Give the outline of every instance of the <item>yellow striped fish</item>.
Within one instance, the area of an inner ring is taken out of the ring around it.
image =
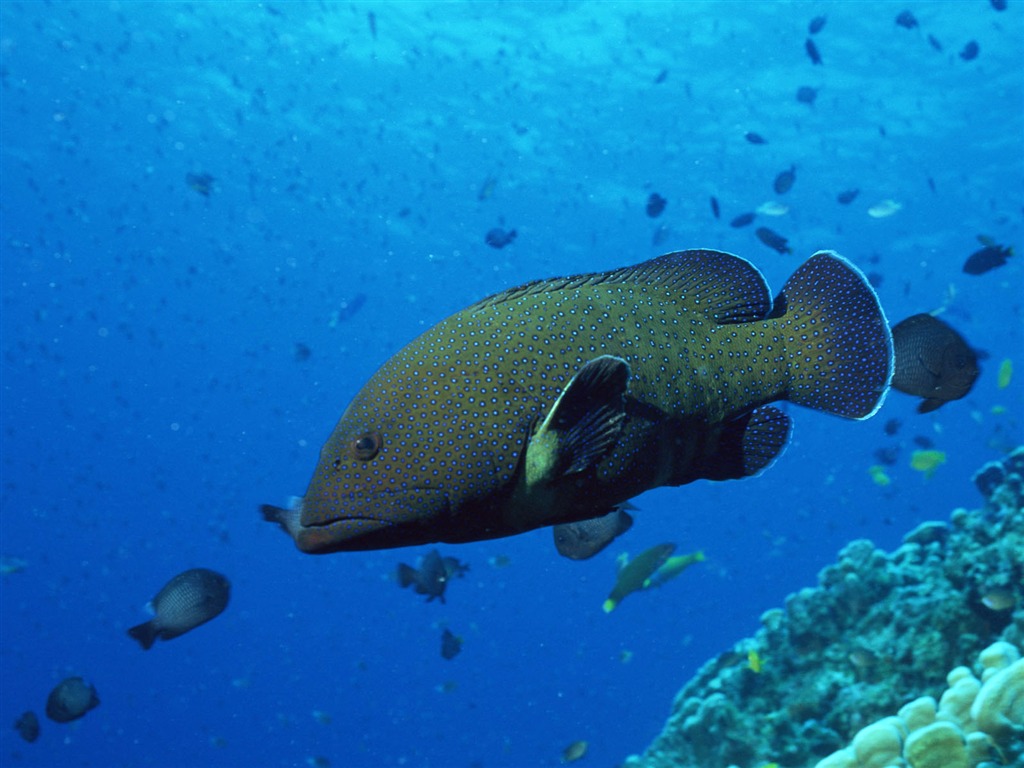
[[[315,553],[491,539],[542,527],[600,517],[646,489],[704,479],[723,480],[754,475],[769,465],[786,446],[791,419],[769,403],[783,400],[851,419],[867,418],[880,407],[894,370],[892,336],[874,291],[857,269],[833,252],[818,252],[796,270],[773,302],[763,275],[745,259],[717,251],[691,250],[668,254],[629,268],[532,282],[491,296],[443,320],[389,359],[357,394],[324,446],[307,492],[287,509],[263,505],[263,517],[284,527],[302,551]]]

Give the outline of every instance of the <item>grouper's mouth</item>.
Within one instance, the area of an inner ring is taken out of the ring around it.
[[[261,509],[265,520],[276,523],[292,537],[300,551],[312,554],[400,547],[433,541],[426,532],[429,524],[450,513],[450,503],[446,492],[436,488],[425,489],[414,488],[395,491],[382,491],[374,494],[373,513],[367,514],[367,498],[358,499],[360,510],[349,513],[332,506],[324,505],[322,500],[294,499],[289,510],[264,504]]]

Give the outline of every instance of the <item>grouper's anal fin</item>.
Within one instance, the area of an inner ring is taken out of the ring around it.
[[[625,415],[625,399],[630,371],[628,363],[621,358],[605,355],[587,362],[576,374],[562,392],[528,443],[525,459],[525,480],[527,488],[535,488],[565,475],[581,472],[599,463],[614,446],[620,435]]]
[[[758,474],[771,465],[788,443],[792,422],[786,414],[774,406],[764,405],[722,425],[721,430],[711,438],[715,444],[710,446],[700,476],[712,480],[738,479]]]

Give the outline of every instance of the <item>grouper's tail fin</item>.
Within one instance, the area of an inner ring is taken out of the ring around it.
[[[821,251],[812,256],[788,279],[776,301],[772,312],[785,336],[789,383],[787,399],[800,405],[851,419],[867,419],[879,409],[889,388],[894,366],[892,334],[876,294],[864,275],[848,261],[832,251]]]

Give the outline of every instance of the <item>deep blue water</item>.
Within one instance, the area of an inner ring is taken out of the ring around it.
[[[1022,206],[1024,199],[1024,23],[1019,2],[999,13],[987,0],[924,3],[276,3],[0,3],[2,130],[2,554],[28,564],[2,580],[0,763],[18,766],[301,766],[321,755],[334,766],[554,766],[571,740],[591,742],[584,764],[610,766],[645,747],[662,726],[676,691],[705,660],[757,629],[759,615],[805,585],[854,537],[892,548],[913,525],[981,502],[969,474],[1023,439]],[[348,401],[382,361],[420,331],[475,299],[533,278],[611,268],[692,246],[725,249],[754,261],[775,290],[807,255],[831,247],[881,279],[879,294],[891,321],[935,308],[988,356],[971,395],[923,417],[910,397],[893,392],[874,420],[853,423],[794,407],[795,439],[775,466],[758,479],[659,490],[640,496],[634,529],[595,559],[577,564],[556,556],[549,532],[440,549],[472,565],[441,605],[397,588],[391,573],[430,547],[309,557],[258,516],[257,505],[304,492],[320,446]],[[144,653],[124,632],[147,617],[142,607],[172,575],[199,565],[229,576],[234,595],[224,616]],[[630,597],[610,616],[601,611],[620,551],[636,552],[665,540],[709,557],[665,588]],[[72,673],[94,682],[103,704],[70,726],[44,721],[40,741],[28,745],[8,726],[24,708],[41,712],[49,689]],[[978,277],[960,271],[982,234],[1017,249],[1007,266]],[[927,438],[948,457],[930,480],[908,466],[914,438]],[[873,483],[867,471],[880,447],[900,449],[886,489]],[[774,199],[790,211],[738,230],[729,220]],[[761,224],[787,235],[794,254],[779,255],[753,236]],[[804,49],[809,20],[824,13],[828,23],[815,37],[824,64],[814,65]],[[442,626],[465,638],[463,653],[449,662],[438,654]],[[517,229],[515,244],[497,251],[483,237],[494,226]],[[997,388],[996,367],[1010,357],[1019,371],[1007,389]],[[215,177],[208,197],[185,184],[189,172]],[[888,198],[903,206],[892,217],[872,218],[867,209]],[[793,190],[776,196],[771,180],[793,165]],[[643,210],[651,191],[669,200],[657,220]],[[908,7],[921,25],[907,30],[893,20]],[[350,317],[334,315],[362,293],[366,303]],[[813,105],[796,100],[801,85],[818,89]],[[958,54],[971,39],[981,48],[973,61]],[[844,207],[835,195],[853,187],[860,195]],[[903,424],[894,438],[882,430],[891,418]]]

